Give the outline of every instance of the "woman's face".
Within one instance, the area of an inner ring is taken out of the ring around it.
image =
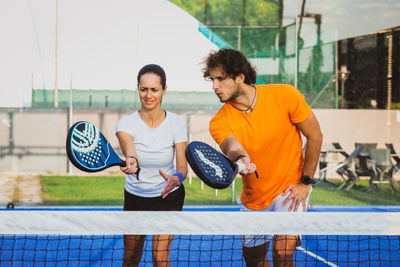
[[[140,100],[142,105],[142,108],[146,110],[151,110],[155,108],[159,108],[161,105],[162,98],[166,91],[166,85],[164,90],[161,83],[161,77],[155,74],[151,73],[146,73],[141,76],[139,82],[138,87]]]

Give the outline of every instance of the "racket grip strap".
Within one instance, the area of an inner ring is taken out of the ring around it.
[[[176,173],[174,173],[173,176],[178,176],[179,180],[180,184],[179,182],[179,186],[182,185],[184,178],[182,173],[178,172]]]

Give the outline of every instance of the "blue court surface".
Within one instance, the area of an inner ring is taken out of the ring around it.
[[[0,266],[121,266],[123,255],[123,241],[122,236],[42,236],[0,235]],[[295,266],[400,266],[400,236],[359,236],[309,235],[302,237],[303,243],[295,252]],[[242,256],[241,237],[228,235],[200,236],[182,235],[184,236],[175,236],[171,247],[170,260],[172,266],[245,266]],[[376,212],[378,217],[380,212],[400,212],[400,206],[345,207],[341,206],[315,206],[308,211],[313,212]],[[121,210],[121,207],[16,207],[16,210],[69,210]],[[237,206],[186,206],[184,211],[239,211]],[[140,266],[152,266],[151,253],[151,236],[147,236],[144,252]],[[271,247],[268,258],[272,260]]]

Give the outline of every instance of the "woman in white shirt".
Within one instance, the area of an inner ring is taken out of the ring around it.
[[[171,211],[178,211],[182,210],[185,194],[183,181],[187,174],[187,162],[184,154],[187,144],[187,128],[184,119],[173,113],[160,109],[163,96],[167,91],[165,71],[159,66],[152,63],[143,67],[139,72],[137,77],[139,94],[141,105],[139,110],[123,118],[117,123],[116,132],[122,151],[126,158],[126,167],[120,167],[126,175],[124,202],[124,210]],[[124,242],[125,248],[123,266],[137,266],[141,260],[145,238],[145,235],[124,235]],[[152,256],[154,266],[169,266],[169,250],[174,235],[153,235]],[[176,166],[173,165],[176,158]]]

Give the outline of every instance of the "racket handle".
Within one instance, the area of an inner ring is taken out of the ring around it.
[[[246,169],[245,165],[243,163],[239,162],[240,163],[236,163],[238,167],[238,169],[239,171],[244,170]],[[258,179],[258,174],[256,170],[255,173],[255,174]]]
[[[245,164],[244,164],[240,162],[238,163],[236,163],[238,167],[239,171],[244,170],[246,169]]]
[[[139,180],[139,173],[141,169],[138,165],[137,168],[137,172],[134,174],[137,174],[136,178]],[[122,167],[126,167],[126,161],[122,161],[119,165]],[[137,160],[136,157],[135,159]]]

